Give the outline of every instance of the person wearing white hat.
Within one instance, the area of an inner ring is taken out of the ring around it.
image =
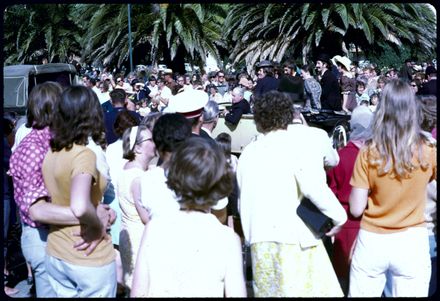
[[[166,111],[169,112],[174,112],[183,114],[190,122],[192,127],[192,131],[193,135],[200,135],[200,130],[202,126],[203,120],[203,110],[208,101],[209,98],[207,93],[203,91],[199,90],[188,90],[177,94],[173,98],[171,102],[170,100],[169,106]]]
[[[355,94],[356,94],[356,80],[353,75],[350,71],[351,61],[346,57],[342,57],[337,55],[332,59],[336,64],[341,75],[340,79],[341,93],[343,97],[342,100],[342,110],[347,113],[351,112],[357,105]]]
[[[180,93],[175,96],[167,109],[168,112],[174,112],[179,113],[185,116],[191,125],[192,131],[191,136],[201,137],[211,143],[216,144],[215,140],[213,139],[206,133],[201,130],[204,120],[204,112],[205,108],[211,112],[205,115],[209,120],[215,112],[215,108],[210,109],[208,103],[209,96],[206,92],[199,90],[188,90]],[[216,205],[211,208],[214,215],[218,218],[221,223],[225,224],[227,217],[226,207],[228,203],[228,198],[221,198]]]
[[[165,69],[164,71],[164,75],[165,85],[172,91],[174,91],[177,84],[174,80],[173,75],[173,70],[171,69]]]

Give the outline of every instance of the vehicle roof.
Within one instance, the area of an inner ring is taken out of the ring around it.
[[[76,73],[76,69],[73,65],[65,63],[48,63],[50,64],[36,65],[17,65],[5,66],[3,70],[4,74],[3,73],[4,77],[8,77],[27,76],[33,74],[43,74],[48,73],[65,72]]]

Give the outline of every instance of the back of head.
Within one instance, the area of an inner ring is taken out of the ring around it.
[[[369,127],[373,118],[373,113],[368,107],[364,106],[357,106],[353,111],[351,115],[350,124],[350,140],[360,140],[364,141],[368,138],[370,134]]]
[[[230,134],[223,132],[219,134],[215,139],[218,144],[223,151],[226,157],[229,158],[231,154],[231,144],[232,140]]]
[[[198,137],[191,137],[182,143],[176,150],[171,157],[167,183],[169,188],[174,190],[182,207],[190,210],[199,209],[205,210],[213,206],[222,198],[227,196],[231,193],[233,186],[233,174],[227,164],[226,159],[221,149],[215,144],[211,143],[205,139]]]
[[[264,133],[280,129],[287,129],[287,127],[292,121],[294,111],[293,102],[287,94],[276,91],[270,91],[255,99],[254,108],[254,118],[258,131]]]
[[[166,152],[174,152],[178,145],[184,141],[191,136],[191,126],[186,118],[182,114],[176,113],[169,113],[161,116],[157,121],[153,129],[153,140],[155,144],[158,151],[163,153]]]
[[[124,111],[119,112],[115,120],[114,127],[114,132],[118,137],[122,137],[123,134],[126,129],[135,126],[139,125],[139,120],[132,115],[129,111],[124,110]]]
[[[381,99],[375,112],[373,121],[371,126],[372,130],[372,137],[368,144],[374,147],[377,151],[377,155],[376,162],[382,167],[381,171],[386,173],[392,171],[399,177],[405,176],[413,166],[412,160],[413,156],[414,146],[420,146],[421,139],[420,132],[420,119],[419,108],[414,95],[409,84],[399,79],[397,80],[391,80],[384,88]]]
[[[126,92],[122,89],[117,88],[112,90],[109,95],[110,95],[111,101],[113,105],[118,104],[124,104],[126,99]]]
[[[51,141],[51,146],[53,151],[58,151],[65,147],[68,151],[72,147],[74,143],[81,145],[87,145],[89,136],[99,145],[104,149],[106,145],[104,124],[103,119],[103,111],[97,96],[92,90],[84,86],[72,86],[65,89],[61,96],[60,101],[56,104],[52,128],[54,135]]]
[[[208,101],[205,106],[203,112],[203,122],[206,123],[210,123],[216,121],[219,114],[219,107],[216,101]]]
[[[311,75],[313,76],[315,75],[314,73],[315,69],[314,71],[314,66],[311,64],[306,64],[302,66],[301,69],[302,71],[306,71],[307,72]]]
[[[26,115],[27,115],[27,121],[26,126],[35,128],[40,129],[51,125],[54,111],[55,105],[59,100],[62,92],[62,86],[56,82],[49,81],[38,85],[33,88],[29,96]]]

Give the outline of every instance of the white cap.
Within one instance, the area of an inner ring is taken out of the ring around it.
[[[177,94],[170,100],[169,107],[167,111],[171,112],[175,112],[183,114],[187,118],[192,118],[200,116],[202,114],[204,106],[206,105],[209,99],[208,94],[205,92],[200,90],[190,89]]]

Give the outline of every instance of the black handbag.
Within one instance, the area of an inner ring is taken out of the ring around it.
[[[303,197],[297,209],[297,213],[298,215],[308,227],[317,237],[321,238],[333,227],[333,223],[331,219],[320,211],[307,197]]]

